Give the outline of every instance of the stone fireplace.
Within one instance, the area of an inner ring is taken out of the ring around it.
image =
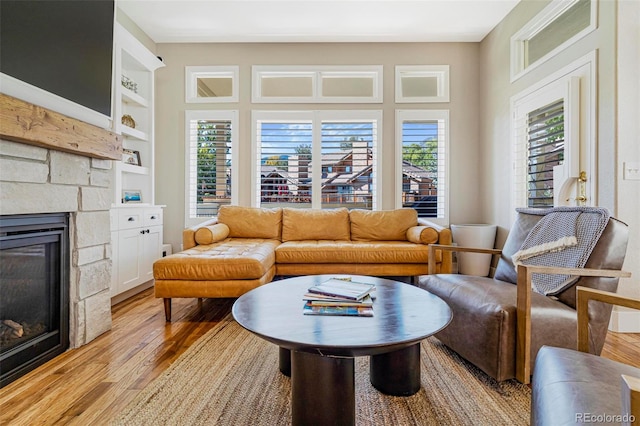
[[[111,328],[111,302],[110,298],[111,266],[110,227],[109,211],[113,194],[112,189],[112,161],[94,158],[0,139],[0,215],[69,212],[69,300],[70,304],[69,321],[69,337],[71,349],[84,345]]]
[[[111,307],[110,292],[111,278],[110,209],[113,198],[113,184],[112,161],[122,158],[122,137],[112,132],[4,94],[0,94],[0,215],[21,215],[43,213],[68,213],[69,247],[68,263],[69,329],[69,347],[75,348],[86,344],[111,328]]]

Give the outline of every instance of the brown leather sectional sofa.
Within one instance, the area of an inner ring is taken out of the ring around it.
[[[237,297],[254,288],[269,282],[277,275],[352,274],[383,276],[415,276],[427,274],[428,263],[435,261],[437,273],[451,272],[451,254],[438,251],[434,259],[428,259],[428,243],[451,244],[451,234],[449,229],[418,219],[416,211],[408,208],[385,211],[349,210],[345,208],[321,210],[286,208],[268,209],[233,206],[224,206],[219,209],[218,217],[183,231],[183,251],[158,260],[154,263],[155,296],[165,300],[165,312],[168,322],[171,316],[171,298],[182,297],[207,298]]]

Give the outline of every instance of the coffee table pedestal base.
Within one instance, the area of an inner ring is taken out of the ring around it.
[[[420,388],[420,344],[418,343],[403,349],[378,355],[372,355],[370,358],[370,381],[372,385],[382,393],[395,396],[407,396],[415,394]]]
[[[293,425],[355,425],[355,391],[354,358],[349,358],[322,356],[305,352],[291,351],[292,419]]]

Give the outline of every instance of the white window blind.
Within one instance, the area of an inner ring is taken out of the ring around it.
[[[527,180],[528,184],[527,203],[529,207],[554,207],[553,167],[563,164],[565,144],[564,135],[564,101],[561,99],[555,102],[533,111],[528,114],[527,125]]]
[[[255,132],[255,204],[264,207],[335,208],[339,207],[373,209],[377,207],[378,190],[376,177],[378,168],[376,152],[381,123],[381,111],[309,111],[305,112],[269,111],[254,112]]]
[[[447,125],[448,119],[448,111],[425,111],[397,111],[397,134],[399,162],[397,181],[397,190],[401,195],[401,206],[417,209],[419,217],[435,218],[446,223],[448,213],[447,153],[448,139]]]
[[[377,138],[377,127],[375,121],[354,122],[340,121],[323,121],[321,146],[322,160],[322,208],[344,207],[366,209],[372,209],[375,189],[374,180],[374,166],[375,146],[374,142]]]
[[[263,207],[311,207],[311,197],[312,123],[308,121],[259,121],[258,126],[259,166],[259,179],[258,183],[260,196],[259,205]]]
[[[219,206],[232,203],[234,172],[232,159],[237,131],[235,121],[235,112],[226,112],[187,111],[187,118],[187,180],[186,194],[187,198],[187,226],[190,219],[216,216]],[[195,223],[203,221],[199,219]]]

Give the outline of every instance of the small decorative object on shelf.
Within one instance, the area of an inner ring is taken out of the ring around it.
[[[126,204],[129,203],[141,203],[142,201],[141,191],[139,190],[123,190],[122,193],[122,203]]]
[[[130,115],[126,114],[122,116],[121,121],[122,124],[131,128],[133,128],[135,129],[136,124],[134,119]]]
[[[123,149],[123,156],[122,161],[127,164],[138,166],[141,166],[140,154],[139,151],[127,149]]]
[[[121,82],[122,86],[134,92],[135,93],[137,93],[137,83],[136,83],[132,80],[123,74],[121,77]]]

